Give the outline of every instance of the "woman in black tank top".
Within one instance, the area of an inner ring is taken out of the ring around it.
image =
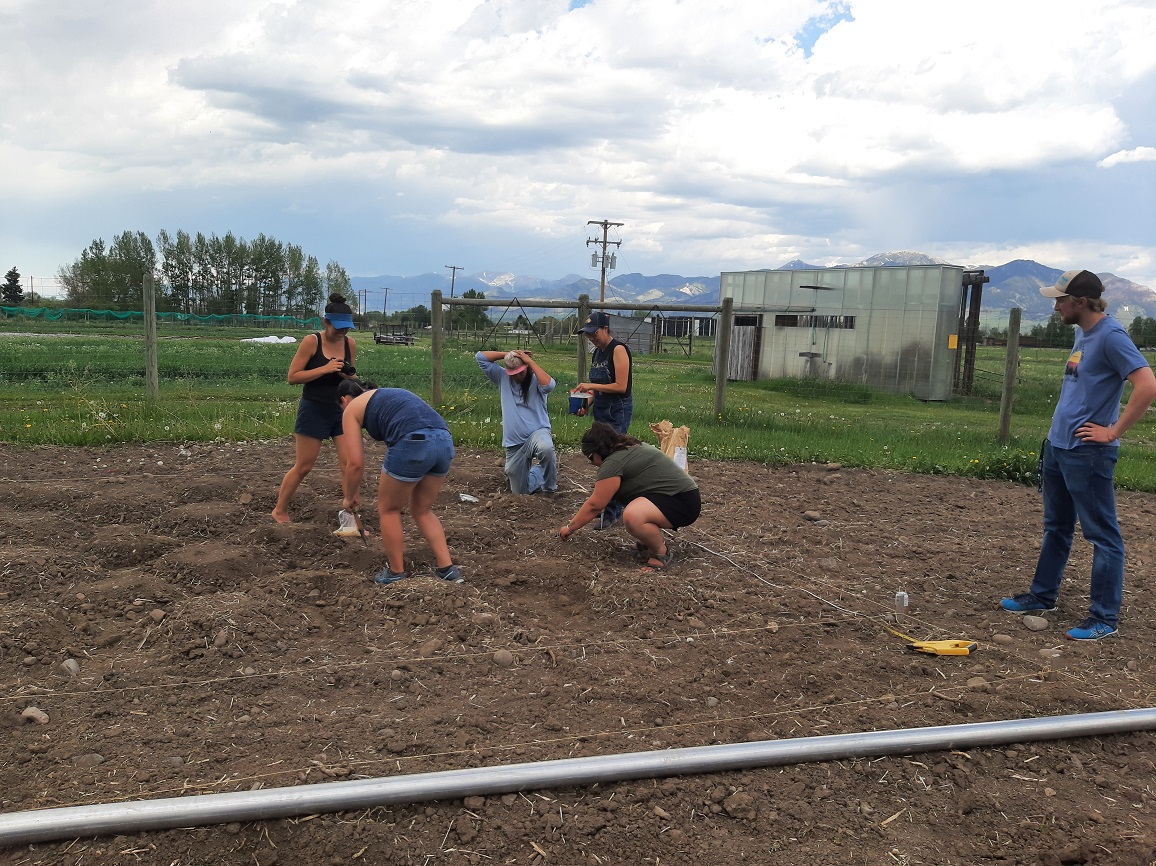
[[[340,467],[344,467],[347,459],[347,449],[342,440],[341,411],[337,396],[337,388],[343,380],[356,378],[356,342],[346,334],[354,328],[351,309],[340,294],[333,294],[325,308],[322,331],[303,338],[290,365],[288,376],[289,383],[303,385],[295,427],[295,463],[282,480],[272,518],[279,523],[290,523],[288,505],[300,484],[313,468],[323,441],[330,438],[334,440]]]

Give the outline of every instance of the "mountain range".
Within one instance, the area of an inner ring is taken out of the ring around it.
[[[982,269],[990,281],[983,286],[981,318],[985,325],[1006,323],[1008,310],[1019,306],[1025,323],[1046,321],[1053,311],[1053,303],[1038,292],[1042,286],[1053,285],[1064,270],[1021,258],[998,266],[966,265],[970,269]],[[606,300],[643,305],[656,304],[718,304],[720,275],[692,276],[661,274],[650,276],[633,273],[613,277],[607,283]],[[583,292],[596,299],[600,293],[599,280],[572,274],[554,280],[504,273],[480,273],[457,276],[452,285],[457,297],[470,290],[484,293],[487,299],[575,299]],[[1156,291],[1109,273],[1101,273],[1110,314],[1127,325],[1136,316],[1156,318]],[[395,276],[355,277],[351,280],[354,290],[376,292],[386,284],[401,297],[427,295],[437,289],[450,296],[451,277],[433,273],[409,277]],[[877,254],[857,263],[834,267],[866,267],[952,264],[918,252],[900,251]],[[816,269],[824,267],[794,260],[774,270]]]

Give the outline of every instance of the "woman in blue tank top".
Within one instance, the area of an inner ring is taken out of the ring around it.
[[[338,399],[343,412],[344,439],[348,441],[347,460],[343,465],[343,508],[355,514],[360,511],[360,488],[365,466],[361,429],[365,429],[372,438],[385,443],[387,450],[378,482],[377,497],[381,535],[389,563],[373,578],[377,584],[387,584],[406,578],[401,510],[408,505],[412,519],[434,553],[436,577],[455,583],[464,582],[450,554],[441,522],[433,512],[432,507],[445,482],[454,454],[452,438],[444,419],[418,396],[404,389],[390,388],[364,389],[358,382],[346,381],[338,387]]]

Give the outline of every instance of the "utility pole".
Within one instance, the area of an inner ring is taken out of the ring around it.
[[[601,247],[601,255],[596,252],[592,254],[591,267],[601,265],[600,301],[605,302],[606,272],[616,267],[616,254],[607,255],[607,247],[612,244],[617,247],[621,246],[622,241],[608,241],[608,231],[610,227],[619,227],[625,223],[604,220],[602,221],[588,221],[586,225],[597,225],[602,227],[602,239],[587,239],[586,243],[588,247],[592,244]]]
[[[387,287],[383,287],[382,290],[384,292],[383,305],[383,316],[388,316],[388,294],[391,288]]]
[[[448,265],[443,267],[451,270],[451,302],[454,297],[454,288],[456,277],[456,271],[464,268],[461,266],[452,266]],[[446,312],[447,330],[452,331],[452,318],[453,306],[451,303]]]

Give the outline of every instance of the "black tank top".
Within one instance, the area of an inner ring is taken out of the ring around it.
[[[339,373],[328,373],[303,385],[302,398],[322,403],[336,404],[337,400],[337,389],[343,379]],[[321,333],[316,333],[316,350],[304,366],[306,370],[318,369],[327,365],[330,359],[323,353],[322,338]],[[347,364],[351,362],[351,355],[348,337],[344,337],[344,359]]]

